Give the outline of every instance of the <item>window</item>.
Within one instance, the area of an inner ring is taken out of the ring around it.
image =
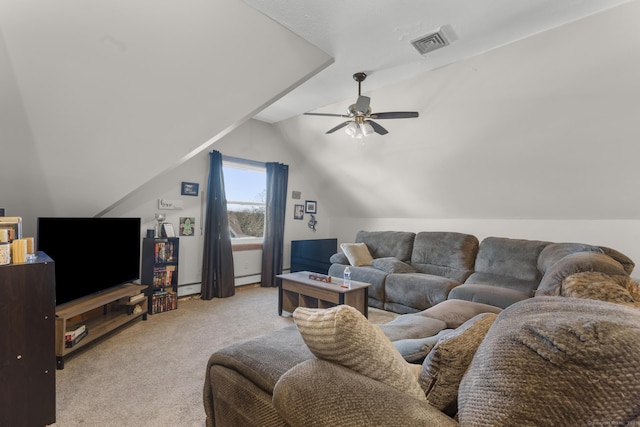
[[[263,163],[244,160],[235,158],[231,160],[223,158],[223,169],[230,235],[233,243],[262,241],[264,234],[264,229],[266,206],[266,169]]]

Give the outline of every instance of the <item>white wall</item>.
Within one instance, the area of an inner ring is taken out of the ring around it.
[[[209,168],[209,156],[207,151],[194,157],[182,165],[141,187],[135,194],[107,212],[107,216],[130,216],[142,218],[143,230],[154,227],[155,222],[154,217],[157,212],[165,213],[167,217],[166,221],[172,223],[177,232],[180,217],[196,217],[196,232],[194,236],[180,237],[179,284],[182,294],[199,292],[202,269],[203,237],[201,231]],[[309,174],[297,164],[296,160],[281,142],[281,138],[271,125],[254,120],[250,120],[214,144],[212,148],[219,151],[224,155],[264,162],[274,161],[289,164],[289,184],[285,230],[284,268],[288,269],[290,265],[290,240],[332,237],[330,230],[331,222],[323,199],[318,196],[313,174]],[[260,281],[261,261],[261,250],[234,252],[234,269],[236,277],[236,286]],[[307,226],[308,214],[302,222],[293,218],[293,206],[306,200],[314,200],[318,202],[317,231],[313,231]],[[200,197],[184,196],[180,195],[182,181],[200,183]],[[177,200],[183,203],[183,210],[158,210],[158,199]],[[300,200],[292,200],[291,195],[293,190],[301,191],[302,195]],[[196,284],[186,289],[185,285]]]
[[[419,119],[379,120],[391,133],[366,139],[364,145],[340,132],[325,136],[324,132],[339,122],[332,118],[300,116],[276,124],[292,152],[300,153],[300,164],[315,176],[320,196],[330,211],[332,232],[342,241],[351,241],[359,229],[383,229],[417,231],[436,229],[467,232],[482,238],[489,235],[557,241],[575,241],[614,247],[640,263],[640,246],[636,243],[640,228],[640,199],[636,197],[638,180],[636,172],[640,149],[637,139],[640,134],[640,32],[640,1],[636,1],[593,16],[379,90],[363,92],[371,98],[373,111],[418,110]],[[341,112],[353,99],[322,108],[318,112]]]

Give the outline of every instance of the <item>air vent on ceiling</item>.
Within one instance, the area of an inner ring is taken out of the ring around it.
[[[423,36],[422,36],[410,42],[422,56],[423,55],[446,46],[450,44],[450,43],[442,28],[439,28],[436,32]]]

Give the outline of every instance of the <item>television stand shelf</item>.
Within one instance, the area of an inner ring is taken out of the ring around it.
[[[128,301],[130,297],[141,294],[148,286],[133,284],[124,284],[106,291],[81,298],[56,307],[55,340],[57,369],[64,369],[64,357],[123,325],[140,317],[146,321],[148,309],[147,297],[132,302]],[[65,331],[73,330],[84,324],[89,333],[83,339],[78,341],[74,346],[69,348],[65,346]],[[133,308],[139,304],[141,311],[135,312]]]

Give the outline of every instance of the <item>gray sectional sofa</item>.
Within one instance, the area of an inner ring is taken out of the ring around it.
[[[593,271],[616,275],[630,275],[634,267],[634,262],[623,254],[611,248],[578,243],[558,243],[543,241],[494,237],[487,237],[480,242],[474,235],[452,232],[359,231],[356,235],[355,243],[365,243],[373,259],[370,266],[350,266],[352,280],[371,283],[369,290],[369,306],[399,313],[412,313],[419,312],[448,299],[460,299],[482,303],[504,308],[535,295],[555,295],[563,279],[569,275],[583,271]],[[345,267],[351,264],[342,251],[331,257],[329,275],[342,278]]]
[[[369,302],[373,306],[404,313],[388,323],[374,327],[356,310],[345,305],[322,309],[299,308],[293,314],[296,325],[228,346],[211,355],[206,368],[203,396],[207,427],[258,426],[409,426],[622,425],[640,424],[640,340],[640,285],[629,277],[635,263],[614,249],[576,243],[558,243],[490,237],[480,242],[472,235],[443,232],[410,233],[393,231],[359,232],[355,240],[366,244],[374,260],[367,266],[351,266],[353,279],[372,283]],[[346,264],[343,253],[332,256],[331,274],[340,276]],[[426,396],[415,394],[418,386]]]

